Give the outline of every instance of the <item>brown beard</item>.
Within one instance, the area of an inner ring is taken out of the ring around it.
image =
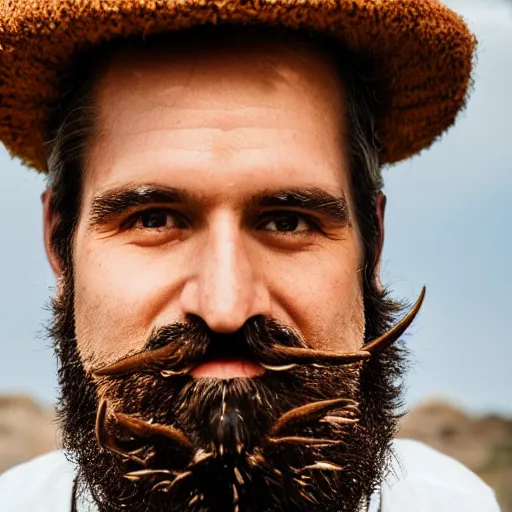
[[[69,276],[63,280],[62,292],[53,303],[54,318],[51,331],[59,361],[59,378],[61,387],[60,416],[64,446],[78,466],[80,486],[89,491],[101,512],[134,511],[248,512],[279,511],[330,511],[355,512],[379,484],[390,458],[390,443],[396,431],[404,356],[403,351],[395,345],[368,360],[339,365],[300,364],[281,371],[270,371],[251,379],[194,379],[185,370],[191,363],[205,357],[214,357],[228,348],[236,347],[237,354],[255,359],[273,358],[268,345],[296,348],[304,347],[304,342],[292,332],[273,321],[260,318],[251,319],[240,332],[230,335],[215,334],[200,320],[193,317],[186,323],[162,327],[147,342],[142,355],[150,354],[170,346],[182,347],[178,370],[169,372],[176,359],[163,366],[153,361],[113,374],[91,374],[86,372],[77,350],[74,331],[73,280]],[[398,306],[374,290],[366,303],[367,337],[376,337],[387,329]],[[301,407],[302,415],[290,413]]]

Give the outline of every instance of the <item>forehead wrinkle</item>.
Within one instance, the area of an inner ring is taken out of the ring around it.
[[[124,94],[133,100],[133,93],[142,92],[144,97],[153,108],[164,107],[172,108],[181,104],[186,105],[191,99],[195,110],[202,107],[209,108],[209,93],[227,86],[231,88],[238,82],[244,86],[240,89],[246,92],[256,88],[265,93],[268,100],[272,99],[272,92],[281,84],[288,85],[292,82],[302,88],[317,89],[318,76],[322,76],[324,83],[327,79],[335,89],[342,91],[343,87],[337,72],[328,57],[304,44],[292,43],[260,43],[249,46],[245,45],[242,51],[204,48],[184,52],[156,49],[139,49],[135,52],[119,51],[112,56],[106,70],[100,78],[100,104],[104,107],[109,95],[114,94],[118,101]],[[158,89],[149,96],[145,93],[148,80],[152,82],[152,87]],[[250,95],[244,94],[244,106],[250,105]],[[261,107],[261,94],[253,105]],[[304,73],[303,67],[313,69],[314,73]],[[114,86],[118,83],[125,84],[125,89]],[[173,79],[169,80],[168,70],[172,70]],[[166,98],[164,102],[158,101],[164,94]],[[225,68],[225,73],[219,73],[219,68]],[[261,68],[261,72],[255,74],[254,69]],[[263,48],[267,50],[269,54],[261,52]],[[132,110],[138,105],[130,104]],[[199,95],[193,92],[199,88]]]
[[[316,91],[319,95],[309,95],[310,101],[302,108],[304,116],[314,115],[328,123],[336,123],[336,132],[344,123],[342,95],[343,89],[331,62],[319,52],[308,49],[306,45],[272,45],[272,53],[263,55],[261,42],[238,53],[238,64],[245,64],[242,68],[227,66],[235,58],[222,50],[217,52],[227,72],[220,79],[222,84],[214,82],[218,75],[218,58],[209,61],[202,48],[199,55],[196,50],[187,53],[188,61],[178,53],[139,49],[135,57],[125,52],[116,54],[97,86],[97,103],[101,116],[101,125],[97,131],[92,152],[102,152],[101,168],[114,170],[123,144],[142,145],[145,133],[148,137],[162,129],[162,145],[182,141],[185,149],[191,142],[191,137],[185,134],[202,128],[212,130],[213,135],[242,129],[240,139],[224,148],[217,143],[219,139],[212,137],[206,148],[198,144],[193,150],[197,153],[209,153],[235,158],[238,150],[260,149],[250,136],[243,134],[243,127],[272,128],[282,133],[294,130],[285,126],[287,112],[292,109],[298,111],[293,99],[289,105],[282,105],[283,90],[274,99],[271,94],[250,96],[247,89],[255,85],[254,77],[272,85],[274,90],[282,82],[296,88],[303,83]],[[228,102],[220,107],[216,91],[223,85],[234,88]],[[312,76],[301,68],[300,62],[305,62],[317,72]],[[340,153],[334,157],[344,160],[344,137],[339,138]],[[319,73],[331,85],[319,87],[318,82]],[[163,69],[153,66],[164,59],[170,64]],[[255,74],[253,70],[255,62],[267,72]],[[170,110],[159,116],[153,112],[164,108]],[[114,139],[119,139],[113,151],[108,150]],[[178,72],[179,83],[172,78],[174,71]],[[283,112],[283,122],[279,123],[279,111]],[[309,58],[307,52],[315,55],[317,59]],[[303,123],[301,130],[311,124]],[[285,55],[284,60],[279,60],[279,55]],[[169,131],[166,142],[164,131]],[[171,130],[180,136],[173,137]],[[280,143],[275,137],[271,142]],[[341,162],[341,167],[346,168],[345,162]],[[201,113],[193,117],[193,111]]]

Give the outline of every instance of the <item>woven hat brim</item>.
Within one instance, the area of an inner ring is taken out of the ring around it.
[[[193,27],[206,24],[259,24],[320,32],[342,41],[345,46],[370,58],[377,63],[386,101],[376,121],[376,130],[382,145],[381,164],[393,163],[404,159],[428,147],[454,122],[459,111],[464,107],[470,84],[476,40],[461,17],[436,0],[100,0],[18,0],[5,3],[0,18],[0,139],[13,155],[20,157],[27,165],[46,172],[45,141],[45,126],[49,107],[58,97],[59,76],[70,64],[75,54],[113,38],[141,36]]]

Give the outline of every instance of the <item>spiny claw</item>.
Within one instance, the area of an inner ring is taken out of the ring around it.
[[[342,444],[342,440],[337,440],[318,438],[312,438],[297,436],[285,436],[281,437],[276,438],[272,437],[267,438],[267,442],[274,445],[279,444],[305,445],[316,446],[325,446],[338,444]]]
[[[181,480],[185,479],[193,473],[190,471],[189,471],[178,474],[172,481],[166,480],[158,483],[152,487],[151,491],[155,491],[170,492]]]
[[[304,466],[303,470],[314,470],[335,471],[340,471],[344,469],[343,467],[329,462],[321,461],[317,461],[316,463],[308,466]]]
[[[139,480],[142,478],[148,477],[171,476],[175,476],[174,472],[167,470],[159,470],[145,469],[143,470],[133,471],[125,474],[124,477],[130,480],[135,480],[133,481]]]
[[[234,469],[234,474],[237,481],[240,486],[241,486],[245,485],[245,481],[239,469],[235,466]]]
[[[154,437],[164,437],[168,440],[172,441],[181,448],[191,452],[193,451],[194,447],[193,443],[179,430],[170,426],[154,423],[150,423],[135,417],[121,413],[115,413],[115,417],[120,426],[135,437],[149,438]]]
[[[116,442],[115,437],[108,433],[105,426],[107,406],[107,401],[104,399],[100,401],[97,413],[95,428],[95,434],[98,445],[102,448],[120,457],[134,462],[144,467],[146,466],[146,461],[136,456],[135,454],[138,450],[128,452],[121,449]]]
[[[100,447],[104,447],[106,441],[107,435],[106,431],[104,430],[104,426],[106,417],[107,401],[104,399],[102,399],[99,404],[97,413],[96,417],[95,428],[95,435],[97,442]]]
[[[168,480],[164,480],[156,484],[151,488],[151,492],[159,491],[160,492],[168,492],[169,486],[171,485],[172,481]]]
[[[325,423],[329,423],[339,425],[347,425],[354,424],[359,422],[359,418],[348,418],[337,416],[328,415],[323,418],[319,421]]]
[[[199,449],[194,456],[191,465],[192,466],[200,464],[205,461],[211,458],[215,455],[213,452],[207,452],[201,449]]]
[[[314,421],[319,420],[332,410],[337,409],[343,406],[350,406],[355,405],[355,401],[348,399],[341,398],[339,399],[324,400],[304,405],[293,409],[280,416],[275,423],[270,432],[270,436],[275,436],[285,429],[298,423],[302,424]]]

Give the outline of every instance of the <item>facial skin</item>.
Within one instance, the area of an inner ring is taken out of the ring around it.
[[[346,153],[342,86],[330,61],[309,49],[271,43],[256,47],[249,45],[233,50],[138,53],[117,55],[97,86],[98,134],[89,151],[83,185],[82,210],[75,238],[75,315],[78,346],[85,363],[106,364],[141,348],[153,328],[186,318],[189,313],[201,317],[215,333],[235,332],[255,314],[273,318],[297,330],[312,347],[351,352],[362,345],[364,329],[360,272],[363,257],[353,204]],[[265,197],[282,195],[288,191],[334,197],[330,208],[315,209],[282,201],[265,206]],[[197,374],[228,378],[260,373],[261,369],[237,360],[200,369]],[[107,216],[99,212],[107,199],[128,191],[144,197],[144,203]],[[157,197],[176,190],[182,198],[179,202],[169,202],[172,198]]]
[[[64,444],[79,465],[79,488],[89,488],[100,511],[201,511],[330,511],[355,512],[376,486],[388,460],[388,446],[397,425],[395,409],[400,392],[401,354],[394,347],[364,363],[359,359],[348,364],[299,363],[270,368],[259,355],[283,348],[313,348],[333,354],[356,351],[363,345],[366,319],[372,336],[385,332],[397,307],[367,279],[363,306],[362,268],[365,262],[350,182],[343,88],[333,64],[315,49],[298,43],[257,42],[246,40],[226,48],[146,51],[116,52],[96,84],[94,94],[98,121],[85,158],[80,210],[69,263],[60,262],[49,240],[58,220],[45,196],[46,241],[50,260],[61,281],[53,305],[54,316],[51,332],[59,359],[60,407]],[[115,375],[101,374],[101,368],[136,353],[144,359],[151,350],[193,352],[200,345],[214,351],[189,373],[169,376],[170,364]],[[143,468],[151,473],[128,481],[125,476]],[[276,429],[291,412],[294,421]],[[137,449],[136,459],[121,454]],[[323,414],[307,412],[324,406]]]

